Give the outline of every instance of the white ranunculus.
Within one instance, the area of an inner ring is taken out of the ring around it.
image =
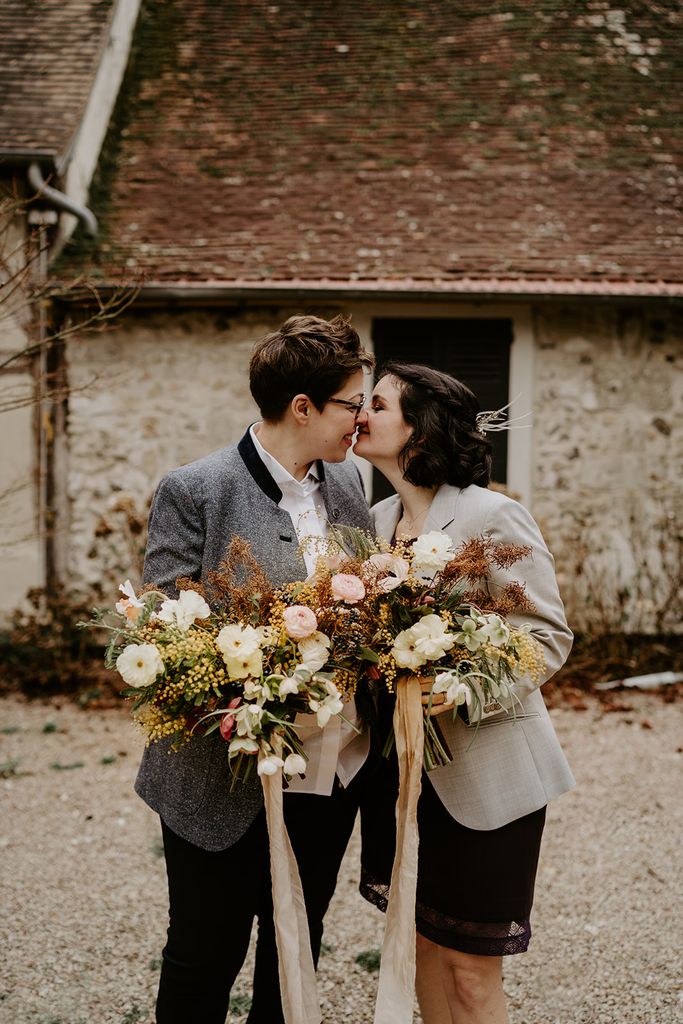
[[[129,686],[142,687],[150,685],[156,677],[164,672],[164,664],[156,645],[149,643],[128,645],[117,658],[116,667],[123,679]]]
[[[316,631],[310,636],[299,641],[297,646],[301,656],[302,661],[302,665],[312,673],[316,672],[323,668],[329,657],[329,649],[331,642],[329,638],[320,631]]]
[[[180,591],[178,600],[167,599],[163,602],[158,613],[158,618],[162,621],[174,624],[185,633],[197,619],[208,618],[211,614],[211,610],[207,602],[197,592],[190,590]]]
[[[484,616],[484,623],[479,630],[480,635],[490,644],[496,647],[503,646],[509,640],[510,632],[507,626],[497,614],[489,614]]]
[[[412,628],[413,634],[416,640],[416,649],[429,660],[438,660],[455,645],[455,637],[448,632],[448,625],[436,614],[432,613],[422,617]]]
[[[427,659],[425,655],[417,649],[417,638],[413,632],[414,626],[401,632],[396,637],[391,652],[397,665],[402,668],[406,668],[414,671],[426,663]]]
[[[225,626],[221,629],[216,638],[216,645],[226,661],[230,658],[242,658],[250,656],[259,651],[264,639],[262,631],[251,626],[244,626],[237,623]]]
[[[418,537],[412,544],[412,567],[415,572],[424,572],[433,574],[443,569],[454,556],[454,551],[450,537],[441,531],[431,531]]]
[[[307,763],[304,757],[297,753],[290,753],[284,761],[284,773],[290,776],[295,774],[304,775],[307,767]]]
[[[234,657],[224,655],[224,659],[229,677],[233,680],[259,677],[262,670],[262,654],[258,649],[251,654]]]
[[[269,776],[274,775],[283,767],[284,763],[282,759],[275,755],[268,755],[259,759],[257,770],[259,776],[265,775]]]
[[[364,598],[366,592],[364,583],[359,577],[353,574],[338,573],[332,576],[331,581],[331,589],[333,598],[338,601],[342,601],[347,604],[356,604]]]

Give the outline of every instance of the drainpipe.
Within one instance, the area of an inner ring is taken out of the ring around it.
[[[56,436],[58,411],[50,394],[59,374],[59,351],[54,349],[49,332],[48,317],[44,302],[38,305],[36,328],[39,345],[36,363],[38,402],[38,528],[41,541],[42,575],[43,585],[48,593],[54,590],[59,580],[57,532],[62,528],[56,507],[54,465],[59,440]],[[82,223],[87,234],[91,237],[97,236],[98,224],[92,211],[47,183],[38,163],[34,161],[28,167],[28,181],[38,197],[45,201],[53,209],[29,211],[29,222],[38,227],[38,249],[34,269],[34,285],[39,293],[48,280],[48,257],[47,228],[50,223],[57,220],[57,210],[74,216]]]
[[[98,230],[98,221],[90,209],[78,203],[59,190],[47,184],[37,162],[32,162],[28,169],[28,180],[37,193],[53,207],[76,216],[83,225],[86,232],[90,237],[96,237]]]
[[[51,404],[49,398],[49,347],[48,314],[44,301],[39,301],[34,312],[34,329],[33,342],[38,344],[34,365],[36,393],[35,422],[38,444],[37,489],[37,513],[36,522],[40,554],[40,577],[42,586],[48,591],[53,582],[50,566],[52,561],[52,518],[50,512],[50,469],[49,460],[52,436],[51,417]],[[37,236],[37,246],[32,257],[32,287],[40,296],[48,278],[47,229],[58,220],[55,210],[34,210],[29,211],[28,219]]]

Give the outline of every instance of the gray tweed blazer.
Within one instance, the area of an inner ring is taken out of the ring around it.
[[[174,596],[178,576],[201,580],[221,562],[231,537],[238,534],[250,542],[255,556],[277,587],[307,576],[290,515],[277,506],[283,495],[258,455],[248,430],[238,443],[169,473],[159,484],[152,503],[143,580]],[[234,844],[245,832],[263,805],[260,781],[256,777],[230,791],[231,778],[225,742],[215,733],[208,737],[198,737],[176,752],[169,752],[169,742],[157,741],[145,749],[135,785],[136,792],[179,835],[205,850],[222,850]],[[320,463],[321,490],[330,522],[372,529],[359,472],[352,462],[338,464]]]

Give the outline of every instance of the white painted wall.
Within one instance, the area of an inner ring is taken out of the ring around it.
[[[12,611],[21,604],[28,590],[42,584],[42,545],[38,535],[36,474],[37,452],[34,424],[34,380],[29,366],[25,361],[12,363],[0,373],[0,628],[7,627]],[[0,364],[27,347],[29,339],[24,327],[28,316],[23,288],[4,298],[0,306]],[[1,240],[3,255],[0,273],[13,274],[20,271],[24,257],[25,226],[20,209]]]
[[[29,589],[40,585],[42,572],[41,551],[36,524],[34,461],[35,452],[32,403],[33,381],[29,373],[20,373],[0,375],[0,401],[15,399],[28,402],[24,407],[0,413],[0,601],[0,629],[7,626],[12,611],[22,603]]]

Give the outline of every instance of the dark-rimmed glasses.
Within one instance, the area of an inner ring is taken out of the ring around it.
[[[331,398],[327,400],[328,402],[342,406],[352,412],[357,416],[363,408],[365,403],[365,395],[359,401],[353,402],[349,400]]]

